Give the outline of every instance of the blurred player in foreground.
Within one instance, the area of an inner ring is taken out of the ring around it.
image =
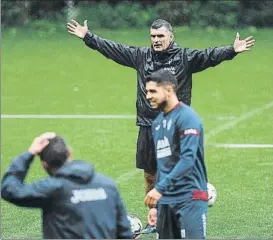
[[[41,208],[43,216],[43,238],[50,239],[131,239],[132,235],[129,220],[128,222],[126,211],[116,185],[107,177],[101,174],[95,172],[93,166],[81,160],[73,161],[70,159],[71,153],[64,139],[54,133],[45,133],[35,138],[28,150],[15,158],[2,179],[1,193],[2,198],[9,202],[22,207]],[[41,162],[43,167],[50,176],[46,178],[30,184],[23,183],[31,163],[36,155],[40,156]]]
[[[146,88],[147,92],[146,97],[150,102],[152,107],[162,110],[153,123],[152,130],[155,145],[158,168],[156,186],[146,196],[144,201],[146,206],[151,207],[147,220],[153,224],[157,221],[157,229],[160,239],[178,239],[182,238],[191,239],[206,239],[206,220],[208,204],[207,183],[207,176],[204,158],[203,137],[203,126],[198,116],[191,107],[179,101],[176,94],[177,86],[177,81],[174,75],[168,71],[160,70],[147,77]],[[157,210],[157,220],[154,216]]]
[[[119,64],[135,69],[137,72],[137,100],[136,104],[137,110],[137,118],[136,125],[139,126],[136,155],[136,167],[144,170],[145,188],[146,195],[154,186],[157,169],[151,129],[152,122],[158,114],[157,110],[153,109],[147,100],[145,94],[145,80],[148,75],[157,70],[162,69],[171,71],[176,77],[178,81],[177,90],[178,99],[187,105],[191,105],[192,74],[217,65],[226,60],[231,60],[239,53],[248,51],[254,45],[255,41],[251,36],[240,41],[238,32],[233,44],[229,46],[219,47],[212,47],[202,50],[197,50],[189,48],[182,48],[178,46],[174,40],[174,36],[173,29],[170,23],[162,19],[158,19],[152,23],[150,29],[151,47],[139,47],[129,46],[102,38],[90,31],[88,31],[87,20],[85,21],[83,26],[74,20],[67,24],[68,32],[80,38],[90,48],[99,52],[107,58],[112,60]],[[155,228],[151,228],[148,224],[146,228],[146,233],[154,232]]]

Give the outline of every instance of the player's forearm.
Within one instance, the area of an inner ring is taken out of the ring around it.
[[[222,62],[226,60],[230,60],[234,58],[237,54],[235,51],[233,46],[226,46],[222,47],[212,47],[205,49],[201,51],[197,50],[189,51],[188,53],[188,57],[189,67],[192,73],[197,72],[207,69],[207,68],[216,66]]]
[[[170,191],[172,187],[174,187],[177,181],[180,181],[194,166],[194,162],[192,157],[187,157],[189,158],[184,158],[180,159],[180,160],[172,170],[164,179],[157,183],[155,187],[157,191],[161,193],[162,194],[164,194],[165,191]]]
[[[98,46],[97,47],[97,43],[94,38],[94,34],[92,32],[88,31],[84,37],[83,40],[86,45],[91,48],[96,50]]]
[[[234,49],[233,45],[229,45],[231,46],[219,47],[217,47],[213,48],[211,55],[209,51],[209,53],[208,57],[210,57],[210,60],[215,63],[213,64],[218,64],[225,60],[230,60],[234,58],[237,54]]]
[[[28,170],[31,163],[34,158],[32,154],[28,152],[24,152],[24,153],[16,157],[4,175],[1,186],[1,194],[2,198],[8,201],[14,201],[19,193],[21,189]]]
[[[34,157],[30,152],[27,151],[14,158],[13,161],[7,170],[4,176],[4,177],[8,175],[14,175],[18,178],[22,180],[24,180],[25,177],[32,161],[33,161]]]
[[[175,166],[171,171],[171,172],[167,174],[165,178],[158,183],[157,184],[155,188],[162,194],[166,191],[170,191],[172,187],[174,187],[177,181],[179,181],[184,178],[193,167],[194,167],[199,140],[199,131],[196,129],[189,128],[188,130],[184,131],[183,132],[180,139],[180,158],[176,165]]]

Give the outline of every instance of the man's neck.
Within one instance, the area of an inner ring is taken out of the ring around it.
[[[163,111],[165,114],[169,112],[175,108],[179,102],[178,98],[175,96],[174,96],[168,100],[166,105],[163,110]]]
[[[72,162],[72,160],[71,159],[67,159],[62,166],[61,166],[57,168],[50,168],[49,172],[48,172],[50,176],[51,174],[51,176],[56,174],[59,169],[63,167],[63,166]]]

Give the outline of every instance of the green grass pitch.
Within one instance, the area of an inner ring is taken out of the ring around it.
[[[207,234],[210,239],[259,238],[273,238],[273,205],[272,201],[273,187],[273,148],[217,148],[213,144],[273,144],[273,85],[272,81],[273,71],[272,65],[273,53],[272,49],[273,31],[267,29],[252,31],[243,28],[240,32],[241,37],[255,36],[256,44],[251,51],[238,56],[233,60],[194,75],[192,106],[199,114],[204,123],[206,140],[205,153],[209,180],[217,189],[218,199],[208,212]],[[2,41],[2,95],[1,99],[2,115],[11,114],[42,114],[61,115],[123,114],[135,115],[136,75],[134,70],[119,65],[105,58],[98,53],[87,48],[82,41],[71,36],[64,30],[60,33],[48,33],[30,31],[4,31]],[[145,225],[147,209],[143,205],[144,196],[143,173],[135,169],[135,148],[138,129],[135,125],[135,119],[3,119],[1,121],[1,173],[2,175],[14,156],[26,150],[32,139],[37,135],[45,131],[54,131],[64,136],[72,147],[75,159],[84,159],[94,164],[97,171],[103,172],[117,181],[129,213],[138,216]],[[1,201],[1,238],[41,238],[41,219],[39,210],[23,209]],[[222,46],[232,44],[237,30],[192,30],[184,28],[176,28],[175,40],[180,46],[200,49],[211,46]],[[96,33],[104,37],[130,45],[146,46],[150,44],[148,30],[123,30],[117,31],[97,30]],[[32,181],[45,176],[37,158],[31,169],[26,181]]]

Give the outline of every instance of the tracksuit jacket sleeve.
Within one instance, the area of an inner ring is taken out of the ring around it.
[[[224,47],[211,47],[203,50],[199,50],[189,49],[191,48],[186,49],[186,53],[188,62],[189,71],[193,73],[202,71],[210,67],[213,67],[217,65],[226,60],[230,60],[234,58],[237,54],[234,50],[233,46],[226,46]]]
[[[53,192],[59,188],[58,184],[53,184],[52,181],[48,178],[35,182],[31,184],[25,184],[24,181],[31,163],[35,157],[28,152],[25,152],[14,159],[12,163],[7,170],[2,180],[1,187],[1,197],[5,200],[19,206],[26,207],[34,207],[41,208],[47,205]]]
[[[157,183],[155,187],[157,191],[163,194],[165,191],[169,191],[174,187],[176,182],[182,179],[194,166],[198,149],[200,136],[199,137],[200,129],[201,128],[194,126],[196,127],[189,127],[182,129],[180,129],[180,159],[170,173],[166,175],[166,176],[163,180],[158,183]]]
[[[127,217],[126,210],[125,206],[118,191],[117,189],[117,191],[117,230],[117,239],[132,239],[133,237],[133,233],[132,235],[130,223]]]
[[[140,48],[127,46],[110,40],[107,40],[96,35],[90,32],[88,32],[83,39],[83,40],[87,46],[94,50],[96,50],[99,52],[107,58],[112,60],[119,64],[136,69],[137,69],[140,62],[140,58],[142,54]]]

